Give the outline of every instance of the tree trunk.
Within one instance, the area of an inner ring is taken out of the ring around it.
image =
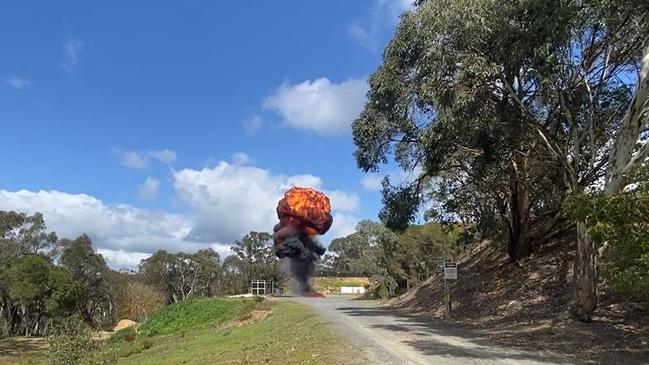
[[[512,175],[510,183],[510,221],[509,234],[508,253],[511,261],[514,262],[529,255],[531,251],[529,236],[529,222],[530,218],[529,209],[530,211],[527,181],[527,160],[524,156],[518,163],[512,159]]]
[[[579,321],[590,322],[592,314],[597,304],[597,288],[598,266],[597,264],[598,258],[594,242],[589,237],[586,226],[584,222],[577,222],[577,252],[574,269],[575,273],[574,277],[574,281],[576,300],[573,310],[573,314]]]
[[[643,117],[648,110],[649,92],[649,46],[644,51],[640,73],[640,77],[633,97],[621,121],[621,125],[616,134],[608,160],[608,165],[606,173],[605,194],[610,196],[624,190],[624,175],[631,171],[649,156],[649,140],[644,140],[639,148],[635,148],[641,132],[649,126],[649,120]],[[577,256],[575,262],[575,274],[574,279],[576,300],[573,309],[573,314],[579,321],[590,321],[597,304],[598,253],[593,242],[589,237],[585,222],[577,222]]]

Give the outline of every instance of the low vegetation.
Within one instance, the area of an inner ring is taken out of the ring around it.
[[[391,297],[402,293],[424,280],[437,270],[440,261],[451,259],[458,252],[463,230],[458,225],[444,225],[437,223],[430,223],[423,225],[412,225],[403,232],[397,233],[391,231],[381,223],[364,220],[358,224],[354,233],[333,240],[329,248],[330,253],[327,257],[324,265],[326,273],[354,275],[368,278],[373,296],[382,297]],[[327,281],[332,279],[325,279],[324,285],[328,285]],[[359,286],[365,286],[366,282]]]
[[[165,335],[193,329],[210,327],[218,325],[225,321],[252,309],[259,303],[259,300],[245,299],[193,299],[177,303],[171,304],[149,318],[139,329],[139,335],[146,336]]]
[[[324,321],[305,305],[287,301],[270,302],[269,309],[271,313],[266,319],[239,326],[221,326],[174,332],[166,336],[140,337],[134,342],[116,345],[121,357],[117,364],[133,365],[218,364],[324,364],[328,365],[343,364],[342,356],[353,350],[333,332]]]
[[[31,342],[19,341],[15,338],[0,340],[0,359],[3,365],[21,365],[46,364],[49,360],[56,364],[87,364],[158,365],[230,363],[251,364],[315,364],[332,365],[346,363],[341,359],[353,349],[334,333],[321,318],[305,305],[288,301],[265,301],[246,299],[208,299],[183,302],[172,305],[153,316],[141,326],[138,334],[133,326],[119,331],[105,343],[99,343],[88,337],[87,327],[78,321],[68,322],[50,342],[50,351],[46,350],[44,341]],[[264,316],[252,315],[263,311]]]
[[[116,360],[116,356],[115,352],[100,341],[93,338],[91,329],[81,320],[74,317],[70,317],[62,320],[54,326],[52,332],[47,339],[48,344],[47,353],[48,362],[53,365],[63,364],[68,365],[109,365],[114,364]]]

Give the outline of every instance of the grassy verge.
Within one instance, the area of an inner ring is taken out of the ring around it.
[[[119,345],[122,351],[128,350],[127,346],[134,348],[133,353],[123,352],[119,364],[125,365],[206,364],[319,364],[328,365],[343,364],[342,355],[352,349],[334,334],[324,321],[305,305],[287,301],[277,301],[269,303],[271,314],[263,320],[236,327],[226,326],[219,328],[198,329],[166,336],[139,338],[134,342]]]
[[[149,336],[171,334],[181,332],[189,329],[211,327],[219,324],[233,317],[252,310],[260,301],[252,299],[220,299],[201,299],[189,300],[169,305],[150,317],[139,329],[140,335]]]
[[[304,304],[282,300],[259,303],[251,300],[235,300],[212,299],[199,301],[187,302],[180,306],[170,306],[139,328],[147,328],[152,332],[165,334],[145,336],[141,331],[137,336],[131,331],[123,331],[107,342],[105,349],[115,353],[119,359],[118,364],[125,365],[228,364],[335,365],[348,364],[350,360],[343,360],[344,356],[354,351],[348,344],[335,334],[325,321]],[[46,363],[45,340],[13,338],[0,341],[0,363],[10,365],[33,365]]]

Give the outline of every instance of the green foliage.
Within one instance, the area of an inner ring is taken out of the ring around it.
[[[132,341],[128,341],[126,344],[116,348],[116,353],[118,358],[125,358],[142,353],[144,351],[150,349],[153,345],[152,341],[148,338],[143,338],[145,339],[140,339]]]
[[[9,295],[11,299],[23,305],[29,305],[37,301],[42,301],[47,291],[47,285],[49,266],[48,261],[43,257],[36,255],[22,256],[14,265],[13,264],[5,274],[9,281]]]
[[[203,328],[217,325],[255,307],[256,302],[252,300],[238,299],[192,299],[169,305],[153,315],[139,328],[139,333],[144,336],[150,336],[176,333],[193,328]]]
[[[63,268],[52,265],[46,257],[34,254],[29,254],[20,257],[8,267],[6,271],[0,273],[0,293],[5,292],[6,298],[5,302],[20,308],[11,318],[18,332],[26,335],[39,334],[49,319],[69,315],[75,310],[76,300],[76,285],[72,281],[68,272]],[[13,328],[5,318],[8,330]],[[10,306],[7,310],[12,310]]]
[[[626,75],[635,74],[649,33],[648,4],[634,10],[630,2],[621,0],[581,1],[526,0],[521,1],[461,0],[428,0],[419,2],[416,8],[402,16],[394,36],[384,51],[382,64],[369,78],[368,99],[363,110],[352,125],[357,166],[365,172],[376,172],[394,160],[408,178],[384,180],[381,220],[388,228],[401,233],[420,212],[422,205],[431,206],[427,216],[443,222],[459,222],[476,230],[475,238],[509,239],[510,255],[514,260],[531,252],[532,245],[565,223],[559,219],[546,223],[560,211],[567,192],[578,192],[592,188],[605,169],[610,143],[628,104],[637,79]]]
[[[349,359],[353,357],[354,350],[344,339],[336,334],[324,319],[306,305],[290,301],[270,301],[272,314],[265,319],[234,328],[226,327],[218,327],[188,330],[184,336],[180,334],[165,336],[147,337],[150,347],[147,351],[141,350],[142,345],[137,342],[117,345],[121,355],[130,352],[131,354],[120,359],[120,365],[172,365],[183,364],[192,365],[215,364],[271,364],[294,365],[302,364],[323,365],[336,365],[349,364]]]
[[[463,231],[457,226],[452,225],[445,227],[437,223],[431,223],[423,225],[412,225],[400,234],[395,234],[379,223],[368,221],[363,221],[358,224],[355,233],[332,241],[329,250],[336,255],[328,257],[328,271],[369,277],[379,297],[393,296],[404,291],[410,286],[425,279],[435,272],[439,260],[445,260],[454,256],[457,250],[457,244],[458,238]]]
[[[131,326],[119,330],[114,333],[110,338],[108,342],[111,343],[117,343],[130,342],[134,341],[137,336],[137,331],[136,326]]]
[[[70,274],[65,268],[57,266],[52,266],[49,271],[48,280],[48,286],[50,291],[49,296],[46,302],[47,311],[51,316],[56,317],[68,316],[73,313],[76,308],[77,298],[77,287]]]
[[[383,198],[382,196],[383,207],[379,213],[380,220],[388,227],[393,230],[400,232],[404,231],[415,217],[419,203],[419,193],[415,186],[407,186],[400,188],[391,186],[389,176],[382,181],[383,189]]]
[[[103,257],[93,249],[91,240],[87,235],[83,234],[74,240],[61,240],[62,252],[60,262],[69,272],[78,289],[78,297],[80,314],[86,323],[95,325],[101,323],[114,307],[111,302],[110,294],[105,277],[106,273],[110,270],[107,265]]]
[[[50,364],[55,365],[107,365],[114,364],[116,360],[114,353],[103,348],[100,342],[92,339],[90,328],[82,321],[75,317],[71,317],[66,319],[58,321],[52,325],[51,335],[48,338],[48,351],[47,355]]]
[[[618,292],[626,297],[639,300],[649,300],[649,189],[646,189],[646,180],[644,185],[634,191],[610,196],[598,195],[581,195],[572,197],[566,201],[565,208],[566,214],[576,221],[585,222],[589,230],[590,237],[601,244],[607,241],[608,247],[603,265],[603,271]]]
[[[41,254],[50,257],[56,253],[56,247],[57,235],[53,232],[46,233],[46,226],[42,214],[36,213],[32,216],[22,213],[11,211],[0,211],[0,268],[9,265],[7,264],[21,255],[36,254]]]
[[[162,250],[157,251],[151,256],[141,262],[139,271],[146,283],[152,286],[165,295],[167,303],[180,301],[202,296],[212,296],[221,292],[220,284],[223,276],[223,271],[220,265],[220,258],[217,252],[211,249],[204,249],[191,254],[183,252],[172,253]]]
[[[279,261],[272,248],[272,235],[265,232],[253,232],[247,234],[239,240],[235,241],[231,248],[233,255],[227,257],[224,262],[225,273],[231,286],[228,292],[232,294],[238,294],[246,292],[249,290],[251,280],[272,280],[278,282],[283,281],[284,277],[279,266]]]

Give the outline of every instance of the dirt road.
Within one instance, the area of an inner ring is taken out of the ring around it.
[[[357,348],[361,349],[364,364],[411,365],[429,364],[442,365],[494,364],[529,365],[571,364],[550,354],[528,353],[494,346],[487,341],[466,331],[456,329],[438,321],[427,321],[382,308],[375,301],[361,301],[340,297],[330,297],[326,298],[292,298],[312,307],[348,338]]]

